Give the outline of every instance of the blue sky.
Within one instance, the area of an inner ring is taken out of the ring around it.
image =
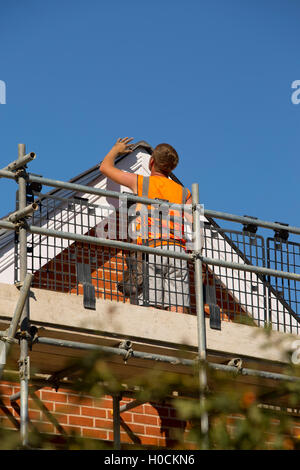
[[[256,216],[263,219],[284,222],[300,226],[299,183],[300,106],[291,103],[291,83],[300,78],[299,41],[300,2],[295,0],[127,0],[72,0],[33,1],[2,0],[0,19],[0,77],[7,85],[7,103],[0,106],[0,158],[2,167],[17,157],[17,143],[25,142],[28,150],[36,152],[38,157],[30,166],[31,171],[51,178],[67,180],[101,161],[118,137],[129,136],[147,141],[153,146],[167,141],[176,148],[180,157],[180,163],[175,173],[189,188],[193,182],[199,182],[201,202],[209,209]],[[15,183],[1,179],[1,217],[14,208]]]

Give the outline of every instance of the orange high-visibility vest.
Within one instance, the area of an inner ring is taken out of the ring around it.
[[[176,204],[185,204],[191,195],[190,191],[179,184],[168,178],[163,176],[152,176],[146,177],[138,174],[137,187],[137,192],[138,196],[146,197],[152,199],[157,199],[157,206],[154,202],[154,206],[147,206],[147,214],[137,218],[137,223],[136,227],[139,232],[142,226],[147,226],[146,237],[137,236],[136,244],[143,244],[154,245],[157,243],[165,245],[170,243],[177,244],[184,247],[186,243],[184,236],[184,227],[183,210],[172,208],[166,205],[164,207],[163,202],[166,201]],[[141,206],[140,202],[137,206],[137,213]],[[156,210],[159,206],[164,211]]]

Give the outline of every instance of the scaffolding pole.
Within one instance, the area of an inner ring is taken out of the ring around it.
[[[207,357],[206,348],[206,329],[203,296],[202,262],[200,256],[196,256],[201,252],[202,245],[201,234],[201,227],[199,197],[199,187],[196,183],[192,185],[193,234],[193,238],[194,260],[195,284],[197,323],[198,342],[199,378],[200,393],[201,423],[201,432],[203,436],[203,442],[202,446],[204,449],[208,447],[208,431],[209,427],[207,410],[205,410],[206,404],[207,377],[206,368],[206,361]]]
[[[19,362],[20,384],[20,422],[21,442],[25,448],[28,444],[28,393],[29,371],[28,340],[27,336],[29,324],[29,300],[27,296],[21,317],[20,324],[21,333],[20,342],[20,355]],[[24,283],[27,272],[27,230],[25,225],[19,226],[19,248],[20,270],[20,275],[19,282]],[[18,174],[19,200],[19,208],[20,212],[26,208],[26,174],[24,166],[22,171]],[[25,144],[18,144],[18,157],[20,161],[23,161],[26,154],[25,149]]]
[[[114,449],[117,450],[121,450],[121,443],[120,426],[121,422],[120,415],[120,403],[121,399],[119,393],[118,395],[114,395],[112,396],[113,400],[113,425],[114,445]]]

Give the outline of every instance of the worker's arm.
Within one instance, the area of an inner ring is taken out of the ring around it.
[[[100,165],[99,169],[102,173],[115,182],[121,185],[125,186],[129,188],[135,193],[137,192],[137,175],[133,173],[126,172],[115,167],[114,165],[116,157],[130,152],[132,149],[132,145],[129,144],[133,139],[127,137],[123,139],[119,138],[116,143],[108,153]]]

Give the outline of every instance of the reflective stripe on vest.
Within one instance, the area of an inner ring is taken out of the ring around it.
[[[167,218],[162,216],[164,200],[157,198],[157,204],[160,204],[159,210],[159,214],[157,214],[157,207],[151,205],[147,206],[148,212],[148,218],[144,215],[140,217],[136,227],[138,232],[142,227],[144,234],[148,234],[148,240],[171,240],[184,246],[186,242],[183,237],[184,231],[184,220],[182,211],[173,209],[170,210],[168,206]],[[153,198],[151,184],[151,179],[156,177],[146,177],[138,174],[138,196]],[[176,204],[185,204],[190,193],[188,189],[177,184],[174,187],[175,192],[173,201],[169,199],[164,201],[173,202]],[[138,202],[136,210],[140,210],[142,205]],[[138,237],[137,242],[140,245],[142,241],[142,237]],[[181,194],[177,193],[180,188]]]

